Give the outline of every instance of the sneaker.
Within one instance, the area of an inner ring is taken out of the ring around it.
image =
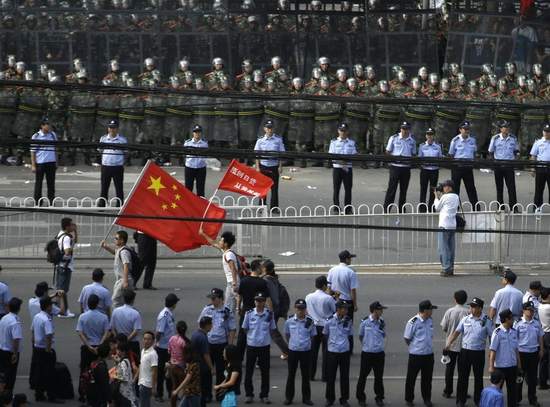
[[[67,310],[65,314],[59,314],[58,317],[61,318],[74,318],[75,316],[76,315],[69,310]]]

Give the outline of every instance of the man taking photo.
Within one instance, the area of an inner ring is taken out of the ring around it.
[[[440,230],[438,234],[438,251],[442,268],[440,275],[444,277],[454,276],[455,240],[455,235],[457,226],[456,217],[458,209],[460,203],[459,196],[453,192],[454,188],[454,184],[452,180],[447,180],[434,189],[435,200],[434,201],[434,208],[439,214],[439,221],[438,226]]]

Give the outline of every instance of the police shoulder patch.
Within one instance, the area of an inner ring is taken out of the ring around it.
[[[254,309],[250,309],[252,310],[249,310],[245,313],[248,314],[254,311]]]
[[[417,319],[418,321],[418,316],[415,316],[409,320],[409,323],[413,324],[416,323]]]
[[[501,332],[501,328],[500,326],[498,327],[494,330],[494,334],[495,333],[497,334]]]

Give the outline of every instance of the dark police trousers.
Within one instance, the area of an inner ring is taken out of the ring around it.
[[[458,364],[457,398],[457,403],[459,402],[466,403],[468,390],[470,371],[473,370],[474,378],[474,402],[479,404],[480,399],[483,386],[483,375],[485,363],[485,350],[478,351],[462,349],[459,357]]]
[[[517,376],[517,365],[512,367],[500,368],[495,369],[500,371],[504,374],[505,378],[507,393],[507,407],[517,407],[517,392],[518,386],[516,382]]]
[[[302,400],[307,401],[311,400],[310,373],[311,355],[311,351],[295,351],[289,350],[288,357],[288,375],[286,385],[285,396],[286,400],[292,401],[294,399],[295,391],[295,381],[296,373],[299,363],[301,372],[302,386]]]
[[[5,386],[6,391],[12,392],[16,379],[17,371],[19,360],[19,353],[17,354],[17,358],[16,363],[12,363],[12,357],[13,353],[8,351],[0,350],[0,372],[4,374]]]
[[[458,195],[460,195],[460,189],[461,181],[463,181],[470,202],[475,211],[478,200],[477,192],[474,181],[473,168],[471,167],[456,167],[451,169],[451,178],[454,184],[454,192]]]
[[[539,373],[539,385],[548,385],[549,372],[550,348],[550,333],[545,333],[543,337],[544,354],[540,362]]]
[[[200,168],[192,168],[185,166],[185,186],[189,191],[193,191],[194,183],[196,186],[196,195],[203,197],[205,196],[205,187],[206,171],[206,167]]]
[[[267,398],[269,393],[270,385],[270,377],[269,373],[270,365],[270,345],[263,347],[246,346],[246,362],[245,379],[244,384],[246,397],[254,397],[254,392],[252,380],[253,375],[256,363],[257,362],[259,366],[261,375],[261,383],[260,398]]]
[[[225,378],[225,363],[223,355],[224,350],[228,343],[222,344],[209,344],[210,357],[215,368],[216,376],[215,385],[219,384],[223,382]],[[210,399],[212,398],[211,389],[208,395]]]
[[[273,184],[271,188],[270,208],[279,207],[279,198],[278,194],[279,178],[279,170],[278,166],[266,166],[260,165],[260,172],[264,175],[272,179],[273,180]],[[260,201],[265,205],[266,201],[264,198]]]
[[[35,180],[34,194],[34,198],[37,205],[38,205],[38,202],[42,196],[42,187],[44,176],[46,177],[47,191],[47,196],[50,202],[50,206],[55,196],[55,176],[56,172],[57,164],[56,162],[47,162],[49,163],[36,164]]]
[[[350,358],[351,352],[346,352],[338,353],[327,351],[327,377],[325,397],[327,402],[334,403],[336,398],[335,393],[335,385],[337,372],[338,368],[340,372],[340,402],[349,400],[349,380]]]
[[[433,209],[434,197],[433,190],[437,185],[439,174],[439,170],[430,170],[422,168],[420,172],[420,194],[419,203],[426,203],[426,194],[428,194],[427,208],[423,206],[420,207],[420,211],[423,212],[427,211],[432,213]]]
[[[528,391],[528,399],[529,403],[535,403],[537,400],[536,392],[537,380],[537,375],[539,360],[539,351],[530,353],[524,352],[519,352],[524,378],[527,383]],[[517,402],[519,403],[522,399],[523,382],[518,385]]]
[[[44,392],[46,392],[49,400],[52,400],[56,398],[54,390],[55,386],[55,374],[56,354],[53,349],[49,352],[42,348],[33,347],[33,350],[31,364],[34,365],[33,370],[33,377],[30,378],[31,382],[31,388],[33,388],[38,396],[44,396]]]
[[[159,348],[160,347],[155,347],[158,356],[158,360],[157,389],[157,397],[163,397],[164,391],[164,384],[166,380],[166,385],[168,396],[171,392],[171,387],[170,382],[165,376],[165,368],[166,364],[169,360],[170,357],[167,349]]]
[[[323,334],[323,326],[316,326],[317,335],[312,338],[312,344],[311,355],[312,359],[310,372],[311,374],[311,380],[315,380],[315,375],[316,375],[319,350],[321,348],[322,357],[321,366],[321,380],[326,382],[326,362],[327,342],[326,338]]]
[[[157,240],[143,233],[137,233],[137,243],[138,249],[137,253],[143,267],[143,268],[133,283],[137,286],[138,281],[142,273],[144,273],[143,288],[151,288],[157,261]]]
[[[416,379],[420,371],[421,376],[421,394],[424,401],[431,401],[432,383],[434,363],[434,354],[424,355],[419,355],[409,354],[405,387],[405,401],[409,402],[413,402],[414,398],[414,391]]]
[[[508,191],[510,209],[512,209],[517,202],[516,188],[515,181],[515,170],[512,168],[502,168],[494,167],[494,175],[496,187],[497,195],[497,200],[500,204],[504,204],[503,188],[504,190],[504,182],[506,183],[506,187]]]
[[[459,356],[459,352],[449,351],[448,350],[447,354],[450,358],[450,362],[445,366],[445,387],[443,393],[450,395],[453,393],[453,383],[455,367],[457,363]]]
[[[550,168],[537,168],[535,178],[535,186],[534,203],[536,207],[540,207],[543,203],[544,191],[547,185],[550,193]]]
[[[124,202],[123,184],[124,172],[124,166],[109,166],[101,165],[101,190],[100,197],[105,199],[99,201],[98,206],[103,207],[108,199],[108,193],[110,186],[112,180],[114,184],[116,197],[119,199],[121,204]]]
[[[365,388],[366,384],[366,380],[372,369],[374,375],[374,392],[377,400],[384,400],[384,390],[383,379],[385,360],[385,352],[373,353],[361,352],[361,363],[359,377],[357,384],[356,397],[358,401],[363,402],[366,400]]]
[[[79,364],[80,372],[80,379],[82,379],[84,373],[88,372],[91,364],[98,356],[92,352],[87,346],[81,344],[80,355],[80,366]],[[78,392],[81,399],[85,400],[87,389],[82,385],[84,381],[79,380]]]
[[[388,212],[388,207],[394,203],[397,189],[399,185],[399,190],[398,211],[401,212],[403,206],[406,202],[407,193],[411,172],[409,167],[401,167],[393,165],[390,165],[390,172],[388,185],[385,197],[384,206],[385,211]]]
[[[343,183],[344,189],[344,206],[351,205],[352,200],[352,196],[353,176],[352,168],[333,168],[333,204],[337,207],[339,207],[339,199],[340,189]]]

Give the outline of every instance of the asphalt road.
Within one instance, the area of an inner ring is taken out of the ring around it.
[[[360,272],[359,307],[358,317],[368,315],[368,304],[377,299],[389,307],[384,314],[387,326],[387,336],[385,380],[387,405],[403,407],[404,377],[406,372],[407,350],[402,338],[405,322],[416,313],[418,302],[427,298],[441,307],[434,311],[434,346],[436,357],[433,387],[433,400],[436,405],[454,406],[455,400],[444,400],[441,396],[443,385],[442,377],[444,369],[439,360],[444,341],[439,325],[444,312],[452,303],[452,293],[458,289],[464,288],[470,297],[477,296],[489,302],[499,283],[496,276],[471,274],[463,274],[451,279],[442,279],[437,274],[415,273],[410,270],[397,270],[384,274],[373,272],[366,273]],[[213,287],[224,287],[224,278],[220,268],[193,270],[187,266],[184,271],[168,271],[163,267],[154,280],[159,291],[138,291],[136,306],[142,313],[144,329],[154,329],[155,316],[163,308],[163,297],[170,292],[174,292],[182,299],[176,310],[176,320],[185,319],[192,330],[196,328],[196,321],[203,304],[207,304],[206,294]],[[75,332],[76,320],[55,319],[56,337],[55,345],[59,359],[71,367],[73,382],[76,388],[80,344]],[[10,285],[12,294],[27,300],[32,294],[36,282],[52,278],[49,272],[20,269],[27,263],[23,260],[14,269],[9,263],[5,264],[1,278]],[[326,273],[327,269],[320,269],[313,272],[287,271],[281,273],[281,282],[286,285],[293,300],[304,297],[308,292],[313,291],[314,280],[317,275]],[[286,376],[286,365],[279,358],[279,350],[272,345],[271,374],[271,389],[270,396],[275,405],[282,405]],[[32,396],[27,385],[29,363],[31,351],[28,312],[25,306],[21,313],[24,325],[24,338],[17,390]],[[77,261],[77,271],[73,277],[70,299],[71,309],[76,312],[77,307],[75,303],[80,287],[88,282],[90,271],[80,269]],[[517,286],[524,291],[530,280],[539,279],[544,283],[549,283],[550,273],[542,271],[543,275],[520,273]],[[358,405],[354,397],[359,368],[359,355],[357,351],[352,358],[351,377],[351,404]],[[324,384],[316,381],[313,385],[313,399],[316,405],[324,405]],[[374,406],[371,378],[367,384],[367,402]],[[550,392],[541,390],[538,397],[542,403],[550,401]],[[106,260],[94,264],[110,271],[113,264]],[[112,286],[112,273],[107,273],[105,285]],[[417,383],[417,405],[422,405]],[[259,388],[259,374],[255,374],[255,387]],[[301,400],[298,385],[296,400]],[[73,406],[79,405],[74,401],[66,404]],[[355,320],[355,331],[360,323]],[[360,349],[357,341],[355,349]]]

